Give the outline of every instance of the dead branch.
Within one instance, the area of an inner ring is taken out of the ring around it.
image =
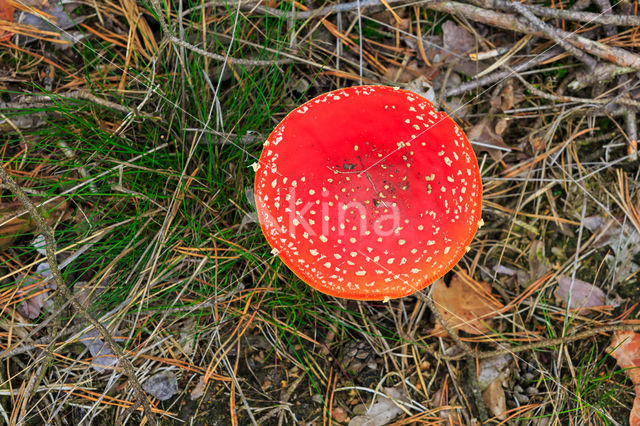
[[[462,94],[480,87],[485,86],[512,76],[515,73],[528,70],[549,59],[562,53],[562,50],[558,48],[553,48],[533,58],[526,60],[519,64],[513,66],[511,71],[499,71],[457,86],[450,89],[445,93],[445,96],[456,96]]]
[[[542,17],[590,23],[595,23],[604,25],[627,26],[640,26],[640,16],[628,15],[600,14],[588,12],[560,9],[554,9],[541,6],[518,3],[536,15]],[[506,0],[481,0],[473,2],[487,9],[498,9],[515,12],[514,2]]]
[[[569,343],[576,341],[582,340],[604,333],[619,331],[640,331],[640,324],[620,324],[616,325],[612,325],[597,327],[572,335],[550,339],[546,339],[541,341],[519,346],[508,346],[497,350],[481,352],[474,352],[471,356],[478,359],[484,359],[506,354],[511,354]],[[459,360],[464,358],[468,354],[463,353],[455,355],[446,355],[436,354],[441,360]]]
[[[143,406],[145,415],[149,421],[157,422],[145,393],[136,376],[134,366],[126,357],[122,349],[115,341],[103,324],[96,320],[78,301],[73,295],[71,290],[66,283],[59,268],[55,254],[55,240],[53,231],[41,214],[22,189],[12,178],[2,165],[0,165],[0,178],[9,188],[12,193],[23,205],[28,211],[39,231],[44,237],[47,258],[53,278],[57,285],[56,293],[61,293],[62,297],[71,303],[72,307],[87,321],[94,326],[118,358],[132,386],[137,398]]]
[[[424,3],[425,8],[463,16],[468,19],[489,25],[513,31],[537,36],[553,40],[550,35],[533,27],[512,15],[488,10],[475,6],[452,1],[436,1]],[[565,41],[584,51],[600,58],[614,63],[622,67],[627,67],[640,70],[640,55],[618,48],[609,46],[566,31],[558,30],[557,35],[561,36]]]
[[[562,30],[560,30],[547,24],[537,17],[529,10],[525,8],[518,2],[514,2],[513,5],[516,10],[537,30],[542,33],[546,33],[553,40],[564,49],[581,61],[591,70],[595,68],[596,64],[595,60],[589,56],[583,51],[566,41],[567,38]]]

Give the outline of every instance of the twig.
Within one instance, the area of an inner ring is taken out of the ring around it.
[[[628,141],[627,150],[627,155],[631,156],[631,159],[635,161],[638,159],[638,145],[637,122],[637,112],[630,108],[626,110],[625,115],[624,114]],[[620,100],[625,100],[628,98],[622,98]]]
[[[326,7],[304,11],[298,11],[286,12],[274,8],[261,6],[255,7],[256,11],[260,11],[270,15],[290,19],[304,19],[325,17],[333,13],[344,12],[378,6],[384,8],[384,4],[379,0],[363,0],[358,2],[356,1],[347,3],[337,4]],[[390,5],[395,4],[400,5],[414,3],[409,0],[385,0]]]
[[[628,15],[599,14],[595,13],[561,9],[554,9],[536,5],[518,3],[536,15],[542,17],[582,22],[595,23],[605,25],[628,26],[640,26],[640,16]],[[515,11],[514,2],[507,0],[482,0],[477,3],[488,9],[499,9],[509,11]]]
[[[469,345],[461,340],[456,330],[449,326],[449,325],[435,305],[430,294],[427,295],[420,291],[415,293],[417,298],[424,302],[429,308],[438,321],[449,335],[458,347],[464,352],[463,356],[473,356],[473,351]]]
[[[17,102],[5,103],[0,101],[0,109],[23,109],[26,107],[34,107],[54,102],[60,98],[79,99],[83,99],[104,107],[125,113],[151,119],[159,119],[160,117],[141,111],[136,108],[130,108],[125,106],[96,96],[84,89],[80,89],[66,92],[32,96],[24,96]]]
[[[611,98],[595,98],[593,99],[576,97],[563,95],[561,96],[545,92],[535,87],[516,72],[512,72],[512,75],[519,79],[531,93],[545,99],[558,102],[575,102],[591,104],[604,105],[612,103],[617,103],[634,107],[640,107],[640,102],[629,98],[622,97],[613,99]]]
[[[472,352],[471,356],[478,359],[484,359],[506,354],[513,354],[526,351],[544,348],[550,346],[555,346],[585,339],[603,333],[618,331],[640,331],[640,324],[619,324],[617,325],[612,325],[597,327],[572,335],[556,338],[544,340],[519,346],[508,346],[497,350],[480,352]],[[435,356],[443,360],[459,360],[468,355],[465,353],[454,355],[444,355],[436,353]]]
[[[432,1],[423,4],[427,8],[452,14],[459,14],[471,20],[513,31],[529,34],[553,40],[550,35],[525,23],[514,16],[507,14],[488,10],[475,6],[452,1]],[[612,62],[622,67],[628,67],[640,70],[640,55],[628,51],[623,49],[609,46],[573,33],[557,30],[566,42],[595,56]]]
[[[524,71],[534,67],[543,62],[561,53],[563,51],[558,48],[554,48],[534,58],[525,61],[512,67],[513,71],[500,71],[460,85],[451,89],[446,92],[446,97],[455,96],[462,94],[480,87],[485,86],[504,79],[516,73]]]
[[[114,340],[103,324],[98,321],[78,302],[65,282],[58,265],[55,255],[55,240],[53,232],[40,213],[22,189],[12,178],[0,163],[0,178],[9,188],[12,193],[23,205],[29,212],[39,231],[44,236],[46,253],[51,273],[57,285],[57,292],[65,299],[70,302],[73,308],[90,323],[94,326],[121,362],[138,400],[142,403],[145,415],[149,421],[157,423],[146,395],[136,376],[134,367],[126,357],[122,349]]]
[[[615,15],[611,14],[605,15],[575,10],[555,9],[534,5],[523,5],[537,16],[573,21],[595,23],[606,25],[629,26],[640,26],[640,17],[633,15]],[[290,19],[297,19],[320,18],[335,13],[352,11],[357,9],[357,2],[349,2],[311,10],[286,12],[273,8],[260,6],[256,6],[256,2],[248,2],[240,6],[244,9],[250,8],[274,16]],[[474,2],[488,9],[500,9],[508,11],[515,11],[512,0],[480,0]],[[214,6],[227,5],[231,2],[215,0],[185,11],[184,14],[190,13],[200,8]],[[376,6],[383,7],[381,0],[364,0],[359,3],[362,9]],[[414,2],[408,0],[387,0],[387,3],[400,7]],[[420,4],[428,3],[424,1]]]
[[[625,75],[634,71],[632,68],[619,67],[613,64],[607,63],[602,63],[590,72],[581,72],[576,75],[575,79],[567,84],[567,87],[573,91],[576,91],[589,86],[597,84],[603,84],[611,81],[614,77]]]
[[[570,36],[571,34],[551,26],[547,24],[537,17],[528,9],[518,2],[513,2],[513,8],[517,11],[536,29],[541,32],[546,34],[565,50],[572,54],[586,65],[590,70],[594,69],[597,62],[583,51],[566,41]]]
[[[595,0],[595,2],[598,6],[602,12],[601,16],[613,16],[611,12],[612,10],[609,0]],[[608,24],[603,26],[604,30],[607,37],[611,37],[616,35],[616,28],[612,25]]]

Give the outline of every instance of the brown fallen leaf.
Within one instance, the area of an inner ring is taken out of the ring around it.
[[[194,388],[191,393],[190,398],[193,401],[199,399],[204,393],[205,392],[207,383],[205,381],[205,376],[201,375],[199,380],[195,387]]]
[[[458,25],[451,21],[447,21],[442,24],[443,42],[445,48],[457,53],[464,53],[471,50],[476,46],[475,36],[463,27]]]
[[[622,368],[626,369],[627,374],[635,386],[635,391],[636,395],[629,419],[630,426],[640,426],[640,334],[630,331],[616,331],[612,337],[611,344],[607,350],[610,351],[612,356],[617,360],[617,364]]]
[[[602,306],[606,304],[606,295],[597,287],[590,283],[576,279],[572,280],[571,277],[562,276],[558,278],[558,287],[555,293],[556,297],[568,302],[570,309],[577,309],[581,311],[588,311],[590,307]]]
[[[175,374],[171,371],[162,371],[152,376],[144,382],[142,386],[144,390],[156,398],[162,401],[168,400],[178,392],[178,383]]]
[[[442,279],[435,282],[432,294],[434,303],[444,318],[451,327],[471,334],[482,334],[489,331],[490,319],[504,306],[491,295],[491,284],[484,282],[479,282],[462,272],[457,272],[453,277],[448,287]],[[446,332],[437,321],[433,333],[440,336],[446,336]]]
[[[507,411],[505,393],[500,379],[495,379],[482,394],[483,400],[486,406],[497,419],[502,420],[506,420],[506,409]]]
[[[6,24],[13,22],[13,19],[15,8],[11,2],[11,0],[0,0],[0,42],[10,39],[13,33],[7,30],[8,25]]]
[[[500,161],[506,152],[505,150],[501,150],[500,148],[509,148],[500,135],[495,131],[496,121],[488,117],[485,117],[466,132],[469,140],[481,143],[483,145],[474,145],[474,150],[478,153],[485,151],[488,152],[495,161]]]
[[[383,394],[376,397],[375,403],[369,406],[365,414],[355,417],[349,422],[349,426],[357,426],[386,425],[390,423],[397,417],[403,413],[403,411],[398,403],[393,401],[406,401],[407,397],[406,393],[401,387],[397,388],[386,387],[382,388]]]

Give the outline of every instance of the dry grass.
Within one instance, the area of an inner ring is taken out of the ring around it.
[[[79,3],[67,13],[78,21],[61,32],[82,37],[60,50],[59,28],[39,29],[3,22],[0,27],[35,39],[14,38],[0,42],[0,154],[3,166],[37,206],[55,233],[57,262],[80,307],[53,298],[55,280],[36,268],[46,259],[32,243],[37,230],[4,181],[0,189],[0,351],[0,418],[14,424],[139,424],[148,422],[133,385],[164,371],[176,376],[179,391],[165,402],[150,396],[149,409],[164,424],[335,424],[347,422],[372,403],[372,396],[394,387],[405,396],[395,424],[471,424],[474,418],[493,424],[625,424],[633,398],[633,388],[606,352],[611,327],[638,323],[640,221],[636,115],[640,100],[639,72],[605,66],[640,55],[640,28],[610,26],[552,18],[545,23],[625,51],[587,72],[590,60],[565,53],[553,38],[526,35],[497,16],[491,24],[461,8],[454,14],[439,3],[373,2],[314,5],[269,1],[166,4],[117,1]],[[470,286],[488,281],[496,305],[488,333],[460,335],[470,352],[463,354],[448,335],[433,333],[437,321],[421,298],[409,297],[385,303],[339,300],[312,291],[274,257],[252,216],[252,163],[258,158],[265,135],[296,105],[325,91],[360,83],[403,85],[420,91],[429,83],[441,109],[448,110],[474,139],[484,182],[483,226],[458,268]],[[83,343],[96,338],[85,312],[103,324],[134,367],[135,379],[122,366],[97,371],[98,358]],[[508,366],[494,396],[504,391],[507,412],[497,418],[478,381],[486,361],[474,357],[487,351],[502,352]],[[555,293],[562,276],[592,284],[606,294],[606,303],[588,312],[568,307]],[[468,31],[474,46],[464,53],[442,37],[447,20]],[[613,8],[616,15],[638,14],[638,3],[622,3]],[[546,9],[570,9],[573,3],[551,2]],[[587,11],[602,15],[595,3]],[[609,79],[590,80],[597,72]],[[22,11],[38,4],[20,3]]]

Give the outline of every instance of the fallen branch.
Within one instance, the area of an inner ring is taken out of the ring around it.
[[[640,16],[628,15],[605,15],[588,12],[550,8],[533,5],[522,5],[538,16],[573,21],[622,26],[640,26]],[[274,8],[261,6],[254,2],[241,3],[242,9],[249,9],[275,16],[288,19],[304,19],[325,17],[333,13],[346,12],[378,6],[385,7],[381,0],[363,0],[359,2],[342,3],[306,11],[284,11]],[[513,2],[506,0],[479,0],[473,2],[487,9],[501,9],[507,11],[514,11]],[[185,10],[184,15],[202,7],[221,6],[229,6],[231,2],[214,0],[192,9]],[[400,7],[416,3],[409,0],[387,0],[388,4]],[[429,1],[417,2],[423,5]]]
[[[640,26],[640,16],[628,15],[599,14],[595,13],[569,10],[549,8],[541,6],[518,3],[536,15],[541,17],[591,23],[595,23],[605,25],[628,26]],[[476,3],[487,9],[498,9],[515,12],[516,10],[514,2],[506,0],[478,0]]]
[[[450,89],[445,94],[446,97],[455,96],[462,94],[480,87],[485,86],[512,76],[515,73],[521,72],[535,67],[539,64],[562,53],[562,50],[558,48],[554,48],[532,58],[513,66],[512,67],[512,71],[501,71],[490,74],[469,82],[461,84]]]
[[[0,163],[0,177],[3,183],[7,185],[14,196],[21,202],[32,218],[40,232],[44,236],[46,254],[52,276],[57,286],[56,293],[61,293],[62,297],[71,304],[74,309],[97,330],[118,358],[132,386],[137,398],[142,405],[147,420],[157,423],[146,395],[136,376],[134,367],[126,357],[122,349],[114,340],[107,329],[89,313],[87,309],[83,307],[73,295],[71,290],[65,282],[58,265],[55,254],[55,240],[53,231],[41,214],[22,189],[12,178]]]
[[[526,351],[545,348],[551,346],[555,346],[585,339],[604,333],[618,331],[640,331],[640,323],[635,324],[626,324],[612,325],[597,327],[572,335],[550,339],[546,339],[541,341],[519,346],[507,346],[497,350],[481,352],[475,352],[470,355],[477,359],[484,359],[506,354],[513,354]],[[455,355],[443,355],[433,352],[435,356],[443,360],[459,360],[465,358],[469,354],[463,353]]]
[[[475,6],[452,1],[424,2],[424,7],[442,12],[460,15],[470,20],[505,29],[554,40],[550,35],[527,24],[513,15],[488,10]],[[622,67],[627,67],[640,70],[640,55],[585,38],[576,34],[557,29],[557,34],[574,46],[602,59],[612,62]]]
[[[589,56],[583,51],[566,41],[567,37],[562,30],[558,29],[547,24],[537,17],[529,10],[517,2],[513,2],[513,6],[534,28],[542,33],[546,33],[549,37],[565,50],[573,55],[587,66],[591,71],[595,68],[597,63],[593,58]]]

